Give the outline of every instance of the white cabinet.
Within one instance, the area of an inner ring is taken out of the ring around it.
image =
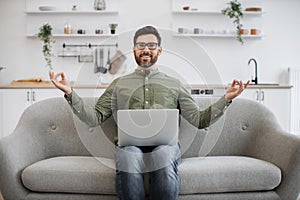
[[[5,136],[11,133],[15,128],[22,114],[26,108],[35,103],[42,100],[55,97],[63,97],[64,94],[59,90],[55,88],[40,89],[36,88],[30,88],[26,89],[0,89],[0,106],[1,110],[0,117],[0,138]],[[92,97],[99,98],[105,90],[105,88],[75,88],[75,91],[82,97]]]
[[[0,137],[6,136],[12,132],[16,126],[23,112],[26,108],[34,103],[45,99],[54,97],[63,96],[62,92],[57,89],[1,89],[1,99],[0,103],[1,109],[1,118],[0,116],[1,123],[1,127],[0,131],[1,131]]]
[[[240,98],[244,98],[253,100],[261,103],[270,108],[275,115],[277,117],[278,121],[284,130],[289,131],[290,131],[290,112],[291,90],[288,88],[275,88],[277,89],[269,88],[248,88],[241,94]]]

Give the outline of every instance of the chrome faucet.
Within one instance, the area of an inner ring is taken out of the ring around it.
[[[257,66],[257,62],[254,58],[251,58],[250,60],[249,58],[248,65],[249,66],[252,60],[255,64],[255,75],[254,79],[252,78],[251,82],[256,83],[254,84],[258,84],[258,77],[257,72],[258,74]]]

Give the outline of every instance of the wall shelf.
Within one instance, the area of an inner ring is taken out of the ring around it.
[[[99,38],[112,37],[116,37],[119,35],[117,34],[53,34],[53,38],[93,38],[91,37]],[[26,37],[31,38],[36,38],[38,37],[37,34],[27,34]]]
[[[81,10],[77,11],[66,11],[62,10],[60,11],[57,10],[53,11],[26,11],[27,14],[76,14],[74,15],[79,14],[93,14],[97,15],[108,14],[118,14],[118,11],[112,11],[114,10],[108,11],[110,10],[98,11],[95,10],[91,11],[87,11],[89,10],[83,11],[85,10],[79,11]]]
[[[205,14],[220,15],[224,15],[220,12],[222,11],[198,11],[186,10],[188,11],[180,10],[176,10],[172,11],[172,14],[200,14],[200,15],[202,14],[207,15]],[[245,11],[243,12],[244,16],[260,16],[266,13],[267,12],[261,11],[257,12],[251,11]]]
[[[173,36],[178,37],[199,37],[199,38],[203,37],[220,38],[234,38],[238,37],[234,34],[182,34],[174,33]],[[261,38],[264,36],[262,35],[243,35],[242,38]]]
[[[221,11],[229,5],[223,1],[217,1],[213,3],[208,0],[199,1],[193,0],[171,0],[171,10],[172,18],[171,27],[174,32],[173,37],[211,38],[237,38],[236,29],[231,19],[223,14]],[[243,13],[244,15],[241,21],[243,25],[243,29],[246,29],[247,33],[248,34],[242,35],[242,38],[248,38],[255,39],[262,38],[264,34],[262,30],[263,29],[261,17],[266,13],[263,8],[262,0],[253,0],[255,1],[244,2],[242,3]],[[255,31],[257,35],[250,35],[251,30]]]

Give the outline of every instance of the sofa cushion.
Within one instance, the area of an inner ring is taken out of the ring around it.
[[[181,182],[180,187],[180,194],[207,193],[251,191],[263,191],[272,190],[280,184],[281,180],[281,172],[278,167],[268,162],[249,157],[235,156],[218,156],[216,157],[202,157],[187,158],[182,160],[182,163],[179,167],[179,173]]]
[[[32,191],[45,192],[55,192],[78,193],[82,193],[115,194],[115,172],[114,167],[115,165],[113,160],[109,159],[79,156],[69,156],[65,157],[56,157],[40,161],[33,164],[24,169],[22,173],[22,180],[25,187]]]
[[[214,193],[223,192],[258,191],[270,190],[278,186],[281,180],[281,173],[279,168],[272,164],[264,161],[248,157],[230,156],[219,156],[215,157],[196,157],[183,159],[179,167],[180,185],[180,194]],[[22,180],[25,187],[33,191],[42,192],[82,193],[103,194],[115,194],[115,165],[113,160],[109,159],[102,159],[91,157],[70,156],[66,157],[56,157],[40,161],[33,164],[24,169],[22,173]]]

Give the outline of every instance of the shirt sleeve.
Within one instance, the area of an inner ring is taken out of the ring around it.
[[[182,85],[179,94],[179,99],[178,97],[180,112],[181,110],[181,115],[190,123],[194,126],[199,128],[200,129],[205,128],[209,126],[213,123],[217,121],[224,113],[225,109],[232,103],[226,101],[225,96],[220,97],[216,102],[212,104],[208,107],[206,109],[202,110],[190,94],[188,90]]]
[[[79,119],[87,124],[92,127],[99,125],[104,121],[109,118],[112,114],[112,92],[115,84],[111,84],[99,98],[96,103],[95,106],[90,105],[84,102],[82,98],[73,90],[70,95],[66,95],[64,96],[67,101],[71,107],[73,111],[73,112]]]

